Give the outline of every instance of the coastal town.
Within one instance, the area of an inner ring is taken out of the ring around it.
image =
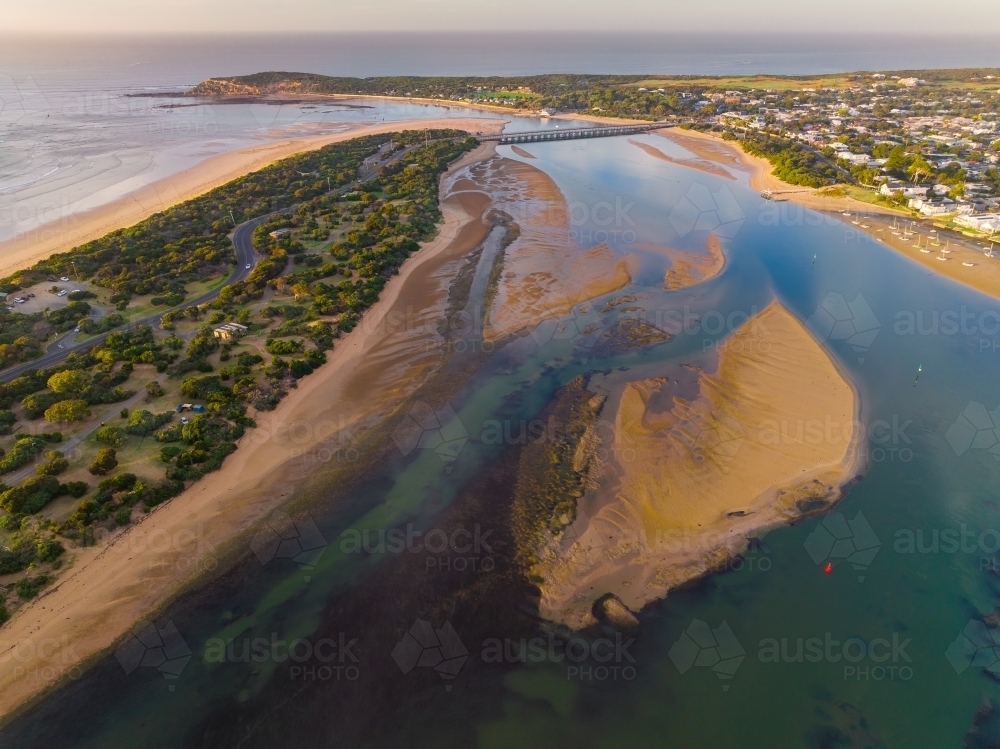
[[[270,73],[205,81],[188,95],[218,97],[303,95],[330,96],[380,96],[418,102],[442,101],[528,116],[669,122],[741,141],[746,151],[770,160],[776,177],[790,184],[817,188],[833,186],[859,201],[903,210],[974,237],[988,237],[1000,231],[1000,69],[979,69],[867,72],[822,76],[675,77],[555,75],[481,78],[407,77],[338,78],[308,74]]]

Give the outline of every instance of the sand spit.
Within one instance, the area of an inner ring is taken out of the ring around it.
[[[723,566],[730,558],[743,552],[754,532],[795,520],[807,509],[837,500],[840,486],[856,472],[855,425],[859,402],[856,392],[804,326],[776,301],[730,336],[720,354],[717,373],[699,375],[696,399],[664,398],[665,377],[628,382],[617,397],[611,396],[602,416],[612,421],[613,446],[596,482],[601,486],[581,499],[576,521],[543,549],[537,573],[543,580],[540,607],[543,617],[577,628],[593,623],[593,603],[612,593],[634,612],[683,583]]]
[[[538,158],[532,154],[524,149],[516,145],[511,145],[511,148],[514,153],[524,158],[533,159]]]
[[[446,310],[449,284],[469,252],[476,248],[489,230],[482,216],[490,204],[483,193],[454,193],[455,176],[495,154],[493,145],[484,145],[455,164],[442,180],[444,222],[438,236],[403,264],[355,330],[337,344],[327,363],[303,381],[273,412],[255,414],[259,426],[247,434],[219,472],[210,474],[103,546],[73,551],[71,565],[62,578],[15,614],[0,637],[0,713],[5,719],[44,692],[71,677],[90,660],[111,648],[139,619],[148,618],[230,553],[245,553],[246,535],[280,505],[287,503],[311,474],[352,446],[351,434],[390,412],[419,385],[445,354],[437,327]]]
[[[716,176],[731,180],[736,179],[729,171],[712,161],[704,159],[681,159],[670,156],[654,146],[632,139],[628,139],[629,143],[638,147],[650,156],[657,159],[689,168]]]
[[[705,251],[701,253],[678,249],[660,245],[639,244],[640,248],[657,252],[669,258],[673,262],[664,279],[664,288],[670,291],[676,291],[708,280],[716,276],[723,270],[726,260],[720,239],[714,234],[710,234],[706,241]]]
[[[484,339],[492,341],[536,325],[541,321],[565,315],[577,304],[619,289],[629,284],[639,261],[635,256],[621,257],[604,243],[583,251],[572,241],[565,198],[553,180],[543,172],[527,164],[507,159],[497,159],[490,163],[488,181],[497,196],[497,207],[513,218],[519,228],[519,235],[505,251],[504,268],[484,326]]]
[[[89,211],[71,215],[0,243],[0,277],[27,267],[53,254],[66,251],[117,229],[132,225],[156,213],[205,193],[214,188],[259,169],[277,160],[334,143],[362,136],[410,129],[447,128],[486,133],[500,132],[504,120],[471,117],[460,119],[415,120],[364,126],[349,126],[337,132],[288,139],[276,134],[277,140],[208,158],[195,166],[140,188],[124,197]]]

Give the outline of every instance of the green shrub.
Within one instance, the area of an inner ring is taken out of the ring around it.
[[[116,467],[118,463],[116,456],[116,451],[112,448],[103,448],[98,451],[94,461],[89,468],[90,473],[94,475],[105,475]]]
[[[49,451],[46,456],[46,460],[42,463],[36,466],[36,470],[39,475],[48,476],[56,476],[66,470],[69,466],[69,460],[65,458],[64,454],[59,451]]]
[[[95,437],[98,442],[117,448],[123,446],[127,440],[126,433],[121,427],[115,426],[104,426],[96,430]]]

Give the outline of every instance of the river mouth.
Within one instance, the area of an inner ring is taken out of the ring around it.
[[[898,543],[907,530],[996,527],[1000,515],[990,491],[998,469],[986,450],[955,451],[944,436],[973,400],[994,409],[998,396],[989,377],[995,362],[980,352],[979,336],[898,333],[899,314],[968,308],[979,316],[993,307],[983,297],[935,278],[887,251],[850,241],[835,224],[766,226],[757,220],[762,201],[746,184],[652,157],[621,138],[604,142],[536,144],[530,158],[500,147],[499,156],[545,172],[569,206],[587,206],[588,222],[566,224],[567,240],[582,253],[604,244],[614,257],[638,256],[624,285],[572,303],[536,324],[486,340],[488,310],[505,299],[504,275],[519,272],[501,252],[532,240],[519,212],[483,202],[490,184],[458,185],[466,209],[484,215],[457,254],[428,267],[406,304],[418,309],[433,295],[438,324],[426,329],[421,319],[383,344],[346,390],[357,400],[410,366],[413,384],[387,399],[389,417],[355,433],[350,461],[308,466],[282,529],[300,552],[266,559],[251,551],[204,587],[179,599],[152,622],[162,642],[175,628],[190,654],[175,678],[149,663],[126,673],[114,653],[3,730],[3,745],[106,746],[539,746],[661,742],[721,748],[756,735],[765,746],[917,746],[928,735],[939,745],[955,745],[975,725],[983,736],[995,728],[987,681],[969,671],[958,675],[945,654],[970,620],[993,612],[995,575],[980,565],[991,553],[909,553]],[[862,391],[868,471],[834,511],[762,534],[739,558],[638,611],[635,629],[609,616],[576,631],[544,621],[515,516],[523,463],[549,438],[562,439],[574,398],[601,380],[669,370],[680,397],[692,398],[699,368],[712,371],[734,326],[776,299],[807,327]],[[711,230],[722,237],[727,264],[714,279],[676,289],[664,289],[667,261],[651,245],[701,252]],[[823,326],[822,311],[854,303],[862,297],[879,326],[863,347]],[[838,514],[868,555],[864,559],[816,549]],[[851,662],[851,641],[890,643],[890,661]],[[593,206],[619,203],[629,219],[618,229],[593,223]],[[616,336],[616,324],[638,318],[671,337]],[[686,213],[706,193],[718,208],[710,230]],[[807,660],[811,640],[840,642],[830,659]],[[434,346],[417,356],[402,339],[418,329]],[[683,667],[688,640],[716,654]],[[948,714],[914,715],[912,705],[953,704]],[[545,280],[544,292],[556,298],[558,278]],[[864,546],[862,520],[879,543]],[[915,387],[912,374],[921,362],[925,371]]]

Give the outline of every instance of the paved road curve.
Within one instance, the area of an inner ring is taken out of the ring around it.
[[[75,334],[71,332],[58,338],[48,346],[43,356],[0,372],[0,382],[7,382],[30,370],[50,367],[65,359],[71,352],[84,350],[103,343],[112,330],[79,343],[72,343],[71,339]],[[235,270],[224,285],[228,285],[247,279],[257,262],[257,257],[251,242],[252,232],[256,227],[270,218],[274,214],[270,214],[253,219],[238,226],[233,233],[232,240],[236,250],[237,265]],[[116,331],[140,325],[150,325],[155,327],[168,309],[153,315],[131,321]],[[212,300],[218,296],[222,287],[184,303],[184,307],[203,304]]]

